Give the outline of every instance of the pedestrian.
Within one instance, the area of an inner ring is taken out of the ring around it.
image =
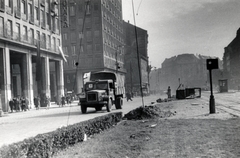
[[[62,108],[65,104],[65,96],[62,96],[61,101]]]
[[[170,86],[168,86],[167,93],[168,98],[171,98],[171,90]]]
[[[14,103],[13,99],[10,99],[9,104],[11,112],[12,114],[14,107]]]
[[[26,109],[29,110],[30,110],[29,107],[29,101],[27,97],[25,97]]]
[[[15,100],[16,111],[19,112],[20,110],[20,102],[21,104],[20,100],[19,95]]]
[[[26,111],[26,102],[25,97],[22,97],[21,100],[21,109],[22,111]]]
[[[51,102],[50,101],[50,97],[48,96],[46,96],[46,102],[47,108],[45,109],[49,109],[50,107]]]
[[[40,98],[36,96],[35,98],[34,96],[34,103],[36,110],[39,110],[40,100]]]
[[[131,93],[129,92],[127,92],[126,95],[127,101],[130,100],[132,101],[131,97]]]

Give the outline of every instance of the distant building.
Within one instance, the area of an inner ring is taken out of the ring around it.
[[[30,102],[30,106],[34,107],[33,102],[33,97],[38,96],[51,95],[52,98],[60,96],[63,94],[63,64],[62,60],[63,58],[59,50],[59,45],[61,48],[61,37],[60,22],[58,16],[60,12],[59,4],[59,0],[50,0],[46,1],[40,0],[1,0],[0,3],[0,95],[0,108],[5,112],[9,111],[8,103],[11,98],[16,97],[27,97]]]
[[[122,8],[122,0],[75,0],[61,0],[66,5],[61,5],[62,9],[60,10],[64,10],[70,15],[63,19],[66,25],[62,27],[63,52],[67,55],[67,61],[64,65],[65,92],[74,90],[77,93],[81,92],[81,88],[83,87],[83,74],[92,71],[110,71],[120,73],[122,80],[125,80],[124,57],[124,44],[123,31]]]
[[[230,89],[238,89],[240,85],[240,29],[238,29],[237,32],[236,36],[224,50],[223,61],[223,74],[224,78],[228,79],[228,84]]]
[[[144,95],[149,93],[149,71],[148,50],[148,35],[147,30],[141,29],[143,28],[136,27],[136,33],[135,30],[135,26],[127,22],[123,22],[125,41],[125,45],[124,50],[125,48],[125,60],[124,58],[125,64],[125,69],[127,70],[126,79],[126,90],[130,91],[136,94],[136,95],[140,95],[140,86],[139,67],[140,67],[141,80],[141,84],[143,89]],[[139,62],[138,64],[137,46],[136,41],[136,37],[137,37],[139,57]]]
[[[159,68],[156,73],[154,71],[150,73],[155,75],[153,76],[151,75],[150,79],[156,80],[156,85],[158,86],[157,88],[153,86],[150,85],[152,91],[153,91],[157,90],[162,92],[167,90],[168,86],[170,86],[172,90],[173,95],[176,91],[180,84],[184,86],[181,88],[191,88],[198,87],[203,89],[207,89],[209,86],[209,76],[208,72],[206,68],[206,59],[212,58],[216,58],[214,57],[200,55],[188,54],[180,54],[182,55],[175,56],[164,60],[164,61],[160,70]],[[215,72],[214,79],[214,85],[217,86],[217,81],[219,72]],[[219,59],[219,64],[221,68],[221,62]]]

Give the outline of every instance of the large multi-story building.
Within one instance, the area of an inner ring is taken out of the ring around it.
[[[124,42],[123,35],[122,4],[122,0],[62,0],[61,10],[69,14],[69,15],[62,19],[65,24],[62,29],[63,52],[68,56],[67,61],[64,65],[65,91],[73,90],[77,93],[81,92],[81,88],[83,87],[83,77],[84,73],[95,71],[109,71],[116,72],[121,75],[122,80],[125,80],[124,57]]]
[[[141,85],[143,90],[145,95],[149,93],[149,71],[148,50],[148,35],[147,30],[141,29],[143,28],[136,27],[128,22],[124,22],[125,50],[126,54],[125,55],[125,69],[127,70],[126,79],[126,90],[135,94],[136,95],[141,95]],[[140,81],[140,77],[141,75],[141,79]]]
[[[0,0],[0,81],[1,103],[0,108],[5,112],[9,111],[8,103],[11,98],[19,96],[28,97],[31,106],[32,105],[34,96],[43,96],[45,95],[59,98],[63,93],[63,88],[64,84],[63,79],[63,63],[62,61],[63,57],[58,49],[61,45],[60,20],[58,16],[60,11],[60,5],[59,0]]]
[[[227,47],[225,47],[223,58],[223,75],[227,80],[228,78],[229,88],[232,89],[239,89],[240,85],[240,48],[240,29],[238,29],[237,32],[236,37],[231,41]]]
[[[175,94],[176,90],[179,88],[179,84],[184,86],[180,88],[200,88],[205,89],[209,87],[209,73],[206,67],[206,59],[217,58],[215,57],[207,56],[191,54],[182,54],[180,55],[174,56],[170,58],[165,59],[163,63],[161,68],[153,71],[150,78],[151,79],[150,84],[150,85],[155,83],[156,86],[150,86],[152,92],[162,92],[167,91],[168,86],[170,86],[172,90],[172,94]],[[218,79],[222,78],[220,77],[221,73],[220,70],[215,70],[217,71],[213,71],[213,79],[214,89],[218,84]],[[218,58],[219,62],[219,68],[222,69],[222,65],[220,60]]]

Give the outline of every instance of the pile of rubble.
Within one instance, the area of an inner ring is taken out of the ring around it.
[[[159,106],[153,105],[155,106],[144,106],[144,107],[142,106],[133,110],[128,113],[124,115],[123,119],[132,120],[136,120],[151,119],[159,117],[162,118],[171,117],[171,116],[176,114],[176,112],[172,113],[171,111],[162,111]]]

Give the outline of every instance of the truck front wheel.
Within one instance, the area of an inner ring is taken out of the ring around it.
[[[112,100],[110,98],[106,106],[107,112],[110,112],[111,110],[112,104]]]
[[[122,106],[123,102],[122,97],[120,97],[116,98],[116,100],[115,105],[116,109],[122,109]]]
[[[85,105],[81,105],[81,110],[83,114],[85,114],[87,110],[87,107]]]

